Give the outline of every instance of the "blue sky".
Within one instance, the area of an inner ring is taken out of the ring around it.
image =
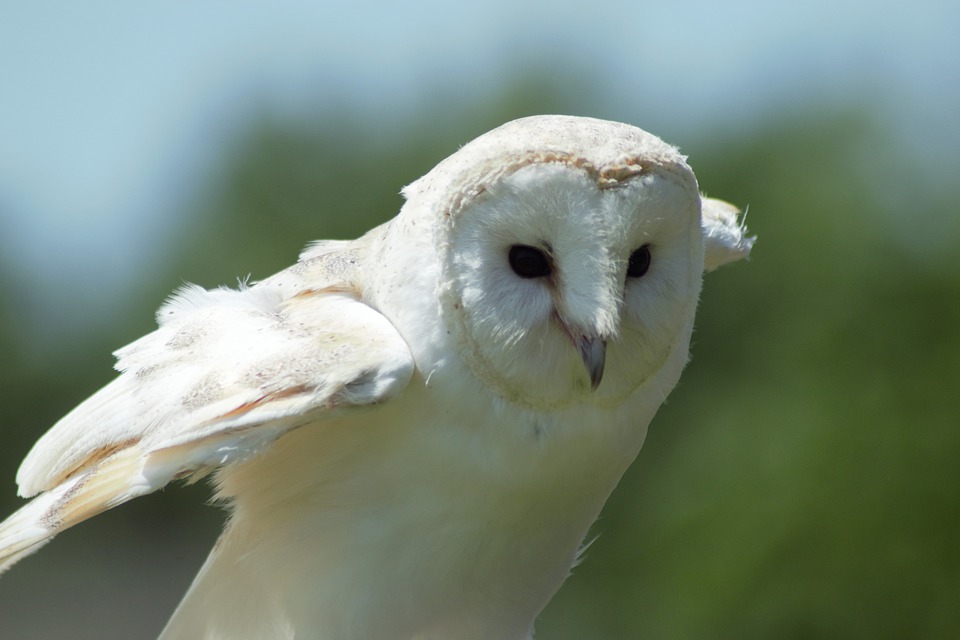
[[[756,1],[626,2],[587,3],[493,0],[474,4],[431,1],[401,3],[276,1],[268,3],[92,0],[78,4],[41,1],[8,4],[0,13],[0,235],[0,248],[43,286],[67,278],[108,281],[147,250],[150,240],[177,208],[176,197],[234,125],[259,108],[298,111],[348,105],[389,121],[395,115],[429,108],[431,87],[477,95],[496,88],[505,70],[521,61],[574,66],[603,86],[612,116],[636,117],[635,102],[650,106],[649,121],[634,123],[658,132],[696,130],[719,123],[745,127],[756,116],[806,100],[872,99],[894,126],[949,149],[960,141],[957,131],[937,131],[935,123],[960,109],[960,2],[926,0],[884,8],[877,2],[810,0],[793,4]]]

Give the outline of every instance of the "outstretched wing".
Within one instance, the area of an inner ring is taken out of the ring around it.
[[[159,310],[159,329],[116,352],[121,375],[60,420],[34,447],[17,473],[21,496],[36,498],[0,525],[0,573],[62,530],[128,500],[151,492],[178,478],[199,477],[219,467],[250,459],[286,432],[317,420],[339,408],[384,402],[403,390],[415,367],[406,343],[387,319],[361,301],[350,284],[320,283],[323,288],[310,288],[309,271],[329,273],[322,263],[337,259],[337,251],[314,249],[295,267],[251,288],[207,290],[194,286],[185,287]]]

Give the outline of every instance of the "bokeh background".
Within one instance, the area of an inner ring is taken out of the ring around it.
[[[645,446],[594,529],[601,536],[538,623],[543,640],[894,638],[960,638],[960,432],[956,402],[960,363],[960,3],[930,0],[887,6],[875,2],[813,0],[795,5],[755,0],[585,3],[494,0],[469,6],[446,2],[121,2],[38,2],[5,5],[0,21],[0,514],[19,506],[12,478],[30,446],[57,418],[112,377],[110,352],[151,329],[159,301],[185,280],[210,286],[266,276],[288,265],[311,238],[352,238],[398,211],[400,189],[470,138],[514,117],[557,111],[626,121],[655,132],[688,153],[705,192],[749,207],[748,224],[760,238],[752,259],[707,276],[690,368],[653,424]],[[152,638],[157,634],[215,538],[222,518],[204,486],[167,489],[72,529],[0,579],[0,639]]]

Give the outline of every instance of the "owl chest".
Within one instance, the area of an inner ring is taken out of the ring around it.
[[[584,536],[622,472],[621,453],[601,438],[576,438],[561,432],[573,425],[537,424],[537,417],[508,411],[451,412],[412,394],[408,405],[392,406],[389,412],[374,410],[334,425],[306,428],[291,436],[265,461],[278,466],[260,477],[287,477],[282,490],[252,499],[237,493],[238,513],[261,514],[258,521],[279,523],[261,534],[266,539],[286,541],[266,554],[281,557],[263,562],[265,567],[285,566],[284,575],[296,585],[286,606],[293,616],[312,618],[317,627],[331,630],[321,637],[420,638],[527,638],[534,619],[566,578]],[[553,442],[552,437],[567,437],[571,442]]]

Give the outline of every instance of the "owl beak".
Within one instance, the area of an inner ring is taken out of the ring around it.
[[[599,337],[590,337],[582,335],[573,339],[590,378],[592,390],[596,390],[600,384],[604,373],[606,346],[606,340]]]

